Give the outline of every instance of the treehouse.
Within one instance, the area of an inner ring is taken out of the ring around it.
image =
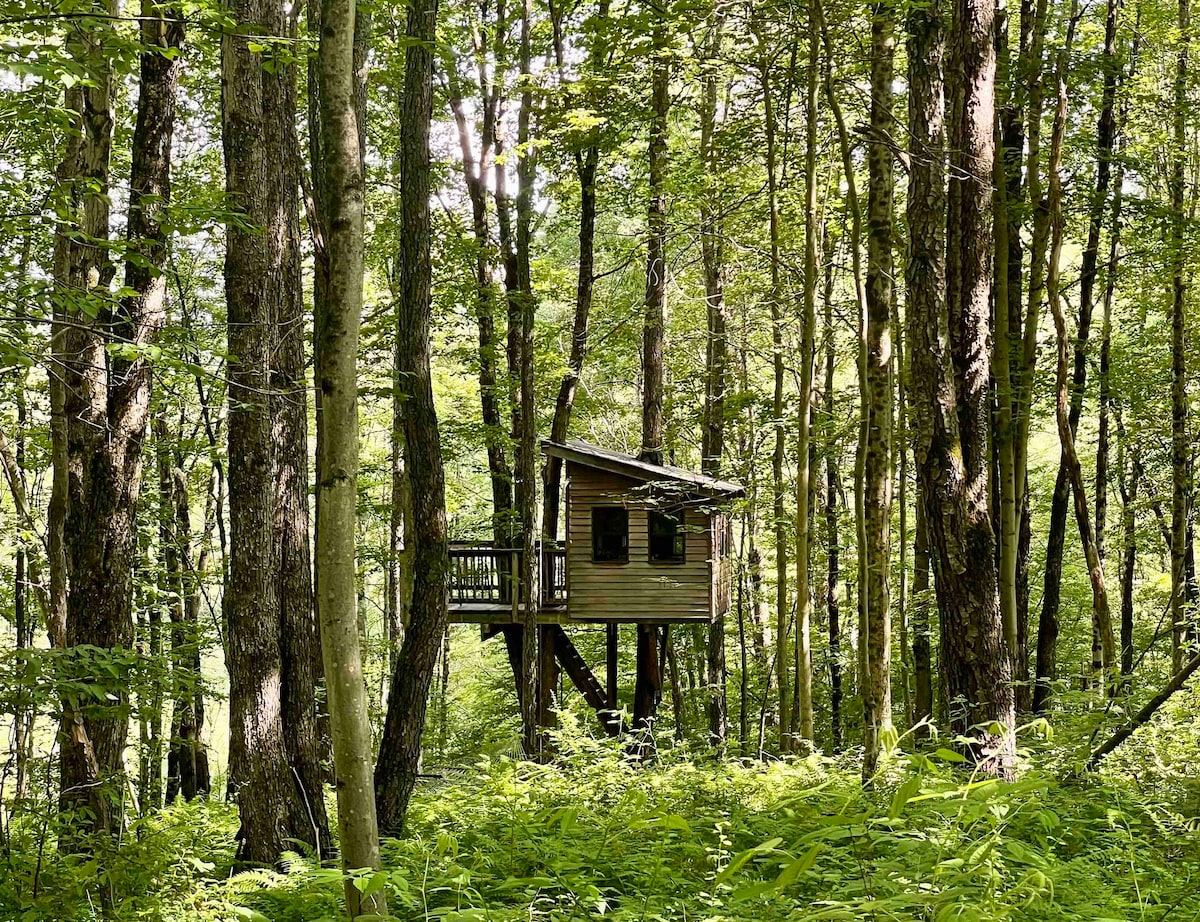
[[[616,707],[616,658],[620,624],[639,626],[638,682],[654,689],[661,689],[661,649],[665,647],[668,624],[705,622],[725,616],[731,604],[732,562],[728,504],[745,493],[741,485],[573,440],[565,443],[542,442],[543,453],[563,460],[565,480],[565,541],[539,544],[538,587],[533,595],[540,638],[540,669],[547,682],[564,669],[592,707],[602,712]],[[518,575],[522,572],[521,550],[477,544],[455,544],[450,547],[449,616],[452,622],[481,624],[485,639],[501,632],[519,665],[519,639],[524,613]],[[607,626],[607,690],[592,675],[563,628],[583,624]]]

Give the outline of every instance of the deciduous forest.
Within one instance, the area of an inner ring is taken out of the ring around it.
[[[1200,67],[1188,0],[0,0],[0,920],[436,920],[1200,920],[1200,578],[1197,574]]]

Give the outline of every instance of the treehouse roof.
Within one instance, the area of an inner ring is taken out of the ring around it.
[[[580,440],[569,440],[563,443],[543,439],[542,448],[546,454],[589,467],[637,480],[664,492],[674,492],[721,501],[735,499],[745,495],[745,488],[739,484],[721,480],[712,476],[669,465],[655,464],[631,455],[599,447]]]

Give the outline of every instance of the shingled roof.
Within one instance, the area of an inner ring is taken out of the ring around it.
[[[745,488],[739,484],[718,479],[708,475],[669,465],[655,464],[624,453],[611,450],[573,439],[564,443],[542,440],[542,449],[545,454],[631,478],[649,484],[674,485],[684,492],[720,500],[739,498],[745,495]]]

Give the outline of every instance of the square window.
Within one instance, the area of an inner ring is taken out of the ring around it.
[[[624,507],[614,506],[602,506],[592,508],[592,524],[593,562],[623,563],[628,562],[628,512]]]
[[[649,561],[656,562],[681,563],[685,561],[686,549],[686,533],[683,526],[683,511],[665,512],[650,509],[648,513],[649,535]]]

